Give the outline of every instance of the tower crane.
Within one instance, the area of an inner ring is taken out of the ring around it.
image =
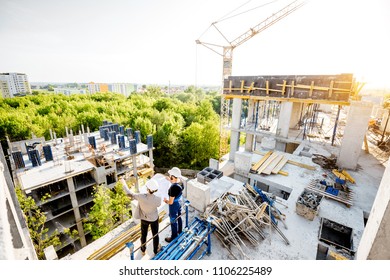
[[[229,41],[215,25],[215,23],[212,24],[227,42],[226,47],[211,43],[203,42],[198,39],[195,43],[202,45],[223,57],[223,66],[221,102],[220,125],[220,136],[219,161],[225,153],[226,154],[228,147],[228,134],[225,128],[228,123],[230,101],[223,96],[223,84],[225,79],[232,75],[233,50],[277,22],[295,11],[304,5],[306,1],[295,0],[286,6],[270,16],[255,26],[251,28],[233,40]],[[215,51],[215,47],[222,48],[222,52]]]

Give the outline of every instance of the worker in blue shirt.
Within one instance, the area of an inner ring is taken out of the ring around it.
[[[183,188],[179,181],[181,177],[181,172],[179,168],[174,167],[168,171],[169,176],[169,180],[171,183],[170,189],[169,187],[168,192],[169,199],[164,198],[164,202],[169,205],[169,214],[171,226],[171,236],[165,238],[165,241],[169,243],[179,235],[182,231],[182,220],[181,216],[182,198],[182,194]]]

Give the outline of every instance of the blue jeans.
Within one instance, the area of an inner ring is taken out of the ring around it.
[[[173,203],[174,204],[169,205],[169,214],[171,225],[171,232],[172,230],[171,236],[172,240],[178,236],[182,231],[182,226],[181,209],[181,205],[180,201],[175,199]]]

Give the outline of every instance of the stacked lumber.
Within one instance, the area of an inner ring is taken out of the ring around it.
[[[256,163],[252,166],[250,172],[256,174],[264,174],[268,175],[273,174],[281,174],[286,176],[289,174],[286,172],[281,170],[286,163],[288,163],[288,159],[286,158],[281,154],[271,151],[269,151]]]
[[[86,260],[108,260],[116,254],[126,248],[126,243],[130,242],[134,242],[141,237],[141,229],[140,224],[138,224],[125,231],[115,238],[106,244],[101,248],[92,253]],[[159,213],[159,221],[160,223],[166,214],[164,210]]]

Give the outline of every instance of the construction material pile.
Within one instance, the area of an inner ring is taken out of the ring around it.
[[[97,250],[88,257],[87,260],[108,260],[119,252],[126,248],[126,243],[130,242],[134,242],[141,237],[141,228],[139,223],[121,234],[119,236],[112,240],[101,248]],[[159,213],[159,221],[160,223],[166,214],[165,210]]]
[[[308,219],[309,220],[314,220],[315,217],[318,213],[319,207],[322,200],[323,196],[319,194],[305,190],[304,190],[302,194],[298,197],[298,199],[296,203],[296,213]]]
[[[194,258],[202,259],[205,254],[209,254],[211,246],[210,242],[210,236],[213,232],[215,228],[209,221],[202,220],[196,217],[191,224],[183,230],[183,231],[178,237],[173,240],[166,246],[164,246],[162,250],[151,259],[156,260],[190,260]],[[203,246],[207,246],[203,251],[199,251]]]
[[[203,215],[208,218],[212,218],[212,224],[216,227],[215,232],[215,236],[220,240],[222,244],[229,252],[234,259],[238,259],[233,251],[233,247],[237,249],[243,259],[250,259],[244,249],[247,247],[245,243],[249,243],[256,247],[259,243],[266,238],[265,230],[267,229],[271,232],[273,228],[288,245],[289,241],[278,227],[278,220],[282,221],[286,228],[284,221],[285,217],[275,206],[275,201],[259,189],[246,184],[239,194],[225,193],[207,208]]]
[[[317,210],[323,197],[322,195],[319,195],[312,192],[303,192],[298,198],[298,199],[297,203],[301,204],[305,206],[314,210]]]

